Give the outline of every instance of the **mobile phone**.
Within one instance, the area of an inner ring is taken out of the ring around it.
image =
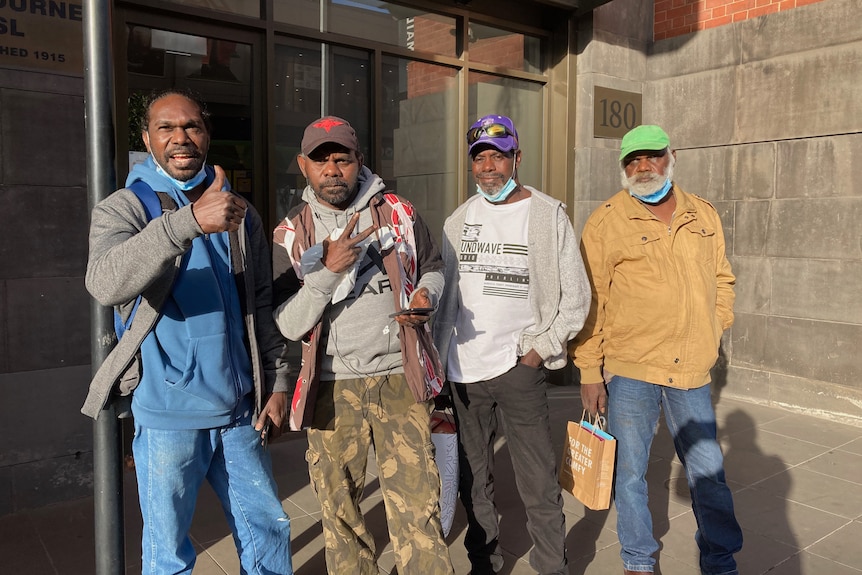
[[[434,311],[434,308],[413,308],[411,309],[405,309],[394,313],[389,315],[390,318],[394,318],[398,316],[405,315],[410,315],[414,314],[419,315],[425,315],[429,314]]]
[[[271,425],[271,420],[267,420],[263,427],[261,431],[261,444],[264,449],[267,449]]]

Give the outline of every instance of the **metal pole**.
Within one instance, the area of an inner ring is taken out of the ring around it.
[[[88,201],[90,209],[116,189],[115,154],[115,137],[113,115],[113,70],[111,36],[112,26],[112,0],[83,0],[85,107]],[[94,423],[94,490],[96,575],[123,575],[125,571],[122,468],[122,429],[114,408],[109,405]],[[112,311],[91,300],[91,362],[94,374],[114,345]]]

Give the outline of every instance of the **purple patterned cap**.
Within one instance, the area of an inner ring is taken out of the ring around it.
[[[475,122],[467,132],[468,154],[472,156],[473,149],[477,146],[484,144],[490,145],[502,152],[509,152],[518,149],[519,145],[517,132],[511,119],[501,115],[486,115]]]

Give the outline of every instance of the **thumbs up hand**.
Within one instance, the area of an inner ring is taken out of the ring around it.
[[[211,184],[192,205],[194,217],[205,234],[237,230],[241,224],[246,212],[247,205],[244,199],[230,192],[222,190],[225,182],[225,174],[221,166],[214,166],[215,172],[215,179]]]

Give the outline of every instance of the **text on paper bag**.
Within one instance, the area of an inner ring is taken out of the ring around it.
[[[578,472],[582,473],[588,468],[592,469],[593,461],[593,452],[592,448],[576,439],[569,437],[568,440],[570,449],[568,451],[565,464]]]

